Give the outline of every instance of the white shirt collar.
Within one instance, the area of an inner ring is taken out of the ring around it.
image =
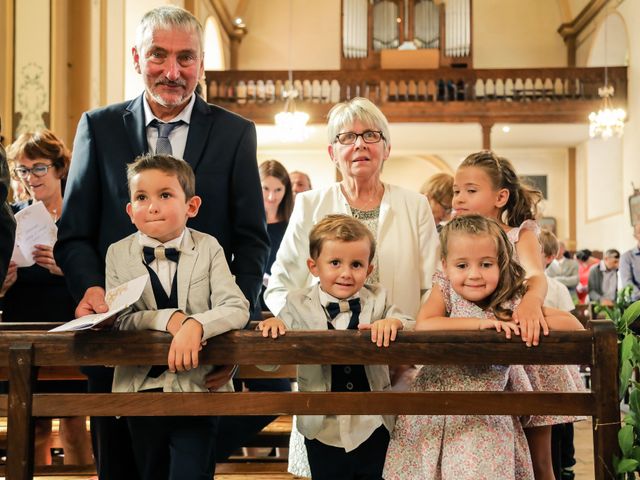
[[[321,305],[326,306],[331,302],[339,303],[341,301],[347,301],[355,298],[359,298],[359,292],[350,297],[346,299],[339,299],[325,292],[319,286],[319,297]]]
[[[141,246],[146,246],[154,248],[158,246],[163,246],[166,248],[174,248],[179,249],[182,244],[184,236],[185,238],[186,227],[179,236],[173,239],[163,243],[141,232],[138,232],[138,240]]]
[[[143,104],[145,115],[145,127],[148,127],[149,125],[154,119],[160,122],[165,123],[180,121],[182,121],[187,124],[190,124],[190,120],[192,112],[195,102],[195,92],[192,96],[189,102],[178,115],[166,122],[157,118],[153,113],[149,104],[146,97],[146,92],[143,96]]]

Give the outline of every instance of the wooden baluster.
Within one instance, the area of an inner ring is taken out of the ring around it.
[[[593,418],[595,480],[602,480],[614,478],[613,459],[614,454],[620,457],[617,437],[617,433],[620,427],[620,412],[617,394],[618,388],[618,370],[617,337],[615,328],[610,320],[592,320],[591,325],[594,339],[591,389],[596,400],[596,414]]]
[[[17,344],[9,346],[9,385],[7,433],[8,439],[6,477],[13,480],[27,480],[33,478],[34,451],[34,420],[32,416],[32,397],[34,389],[36,376],[36,370],[33,365],[34,352],[32,344]]]

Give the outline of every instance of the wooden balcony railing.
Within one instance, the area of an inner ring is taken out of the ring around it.
[[[458,122],[567,123],[586,123],[588,113],[599,107],[598,88],[604,84],[604,68],[482,69],[447,69],[425,70],[307,71],[293,71],[294,87],[298,91],[297,108],[310,114],[310,123],[323,123],[332,104],[357,96],[367,97],[379,106],[392,122]],[[284,102],[282,94],[288,84],[288,71],[206,71],[207,99],[259,123],[272,123],[274,114],[282,110]],[[618,106],[626,107],[627,89],[627,67],[610,67],[608,71],[608,81],[615,89],[614,103]]]

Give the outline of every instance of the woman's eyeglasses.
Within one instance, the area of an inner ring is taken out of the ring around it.
[[[49,169],[54,166],[51,164],[36,164],[30,169],[23,166],[16,167],[12,170],[17,177],[24,179],[29,175],[33,175],[37,177],[42,177],[46,175]]]
[[[376,131],[368,130],[361,133],[350,132],[346,132],[338,134],[335,137],[338,142],[343,145],[352,145],[356,143],[358,137],[362,137],[363,141],[368,144],[377,143],[385,138],[384,137],[381,131]]]

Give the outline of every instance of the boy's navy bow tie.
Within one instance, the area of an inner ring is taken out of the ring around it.
[[[334,319],[338,314],[351,311],[353,313],[360,313],[361,309],[360,298],[355,298],[348,301],[330,302],[326,305],[326,309],[331,319]]]
[[[177,263],[179,258],[180,253],[178,249],[172,248],[167,248],[160,246],[153,248],[154,247],[143,246],[143,254],[145,263],[148,265],[156,259],[161,260],[166,259]]]

